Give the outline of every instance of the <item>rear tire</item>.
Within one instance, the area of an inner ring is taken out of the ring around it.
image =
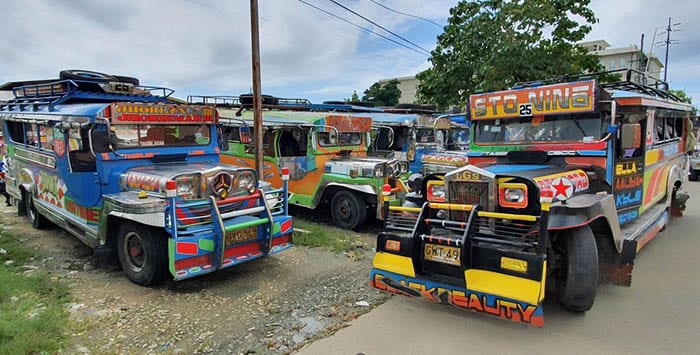
[[[599,277],[599,269],[597,248],[595,238],[589,226],[585,226],[572,230],[559,233],[558,248],[558,269],[556,273],[556,293],[561,304],[569,311],[582,312],[589,310],[593,305],[595,299]]]
[[[331,213],[334,223],[341,228],[351,230],[355,230],[365,223],[367,216],[367,208],[365,200],[357,194],[351,191],[337,191],[333,197],[331,203]]]
[[[59,78],[62,80],[81,80],[88,81],[103,82],[116,81],[116,77],[103,73],[85,70],[64,70],[59,72]]]
[[[167,235],[162,231],[155,228],[152,228],[139,224],[127,222],[120,225],[117,243],[117,249],[120,263],[127,277],[133,282],[140,285],[146,286],[154,284],[164,280],[168,273],[168,258]]]
[[[31,192],[25,192],[24,204],[25,210],[26,215],[29,221],[35,229],[43,229],[49,226],[50,222],[44,216],[40,214],[35,205],[33,200],[33,196]]]

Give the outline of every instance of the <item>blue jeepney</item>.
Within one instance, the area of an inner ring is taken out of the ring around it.
[[[372,154],[388,156],[409,161],[409,168],[412,173],[428,174],[448,172],[456,168],[466,165],[469,140],[469,126],[453,121],[449,115],[436,116],[431,114],[381,112],[383,113],[367,113],[371,117],[375,134]]]
[[[85,71],[62,71],[59,79],[4,84],[0,90],[11,90],[16,98],[0,105],[0,121],[7,145],[6,186],[13,202],[35,228],[44,227],[51,222],[66,230],[94,249],[97,255],[118,259],[129,280],[142,285],[153,284],[168,277],[179,280],[205,274],[287,249],[292,244],[292,220],[287,211],[287,185],[275,190],[258,179],[255,169],[222,164],[219,160],[219,152],[227,143],[220,141],[217,112],[213,106],[180,104],[170,97],[173,91],[165,88],[140,86],[138,79]]]

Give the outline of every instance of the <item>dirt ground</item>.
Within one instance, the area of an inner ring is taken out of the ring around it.
[[[271,354],[290,353],[306,344],[330,335],[353,319],[387,300],[388,296],[370,288],[368,280],[376,233],[364,233],[355,253],[337,254],[317,248],[295,247],[282,253],[246,263],[205,276],[178,282],[168,282],[148,288],[132,284],[118,268],[95,268],[91,250],[75,238],[59,229],[36,230],[22,217],[17,217],[16,208],[2,206],[0,210],[0,229],[25,237],[26,243],[46,256],[29,267],[27,272],[43,269],[71,285],[74,299],[68,306],[75,323],[67,353],[119,354],[138,353],[164,354],[191,353]]]

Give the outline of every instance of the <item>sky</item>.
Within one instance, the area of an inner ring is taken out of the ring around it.
[[[250,0],[3,0],[3,9],[0,16],[0,82],[56,78],[62,69],[81,69],[140,78],[141,84],[167,87],[175,90],[174,97],[185,98],[189,95],[237,95],[252,92],[252,72]],[[433,49],[456,0],[259,0],[261,88],[264,94],[287,98],[305,98],[313,102],[349,99],[355,90],[359,96],[377,80],[413,75],[429,67],[429,51]],[[614,47],[639,46],[641,35],[645,34],[644,52],[652,51],[664,63],[666,27],[670,16],[672,27],[668,59],[668,79],[671,88],[685,90],[700,105],[700,21],[700,7],[695,0],[678,0],[671,2],[656,0],[592,0],[590,5],[599,20],[585,40],[604,39]],[[369,22],[347,10],[343,6],[375,23]],[[396,37],[384,29],[402,37]]]

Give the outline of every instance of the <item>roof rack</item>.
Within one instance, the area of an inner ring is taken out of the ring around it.
[[[322,111],[345,112],[384,112],[384,108],[355,105],[353,104],[334,102],[325,102],[322,104],[313,104],[308,99],[294,98],[279,98],[268,95],[262,95],[263,103],[261,108],[266,109],[300,111],[310,111],[315,112]],[[221,107],[241,108],[241,110],[253,108],[253,98],[251,93],[238,96],[216,96],[188,95],[187,102],[191,104],[212,104]]]
[[[541,86],[542,85],[567,82],[585,80],[591,80],[600,77],[617,75],[621,78],[617,81],[598,83],[599,86],[608,90],[617,90],[634,92],[678,102],[683,102],[680,98],[668,91],[668,83],[652,76],[647,73],[633,69],[619,69],[600,72],[574,75],[566,75],[561,77],[536,81],[518,83],[512,87],[514,89]]]
[[[119,92],[118,88],[112,88],[113,83],[102,83],[94,81],[65,79],[53,81],[47,80],[25,85],[21,82],[16,85],[9,83],[2,86],[6,88],[11,88],[15,99],[0,104],[0,110],[38,111],[42,106],[48,106],[49,111],[53,111],[56,105],[71,103],[107,103],[117,101],[131,101],[167,103],[171,102],[168,97],[175,91],[163,87],[126,85],[122,87],[129,92]],[[159,91],[162,95],[156,95]]]

